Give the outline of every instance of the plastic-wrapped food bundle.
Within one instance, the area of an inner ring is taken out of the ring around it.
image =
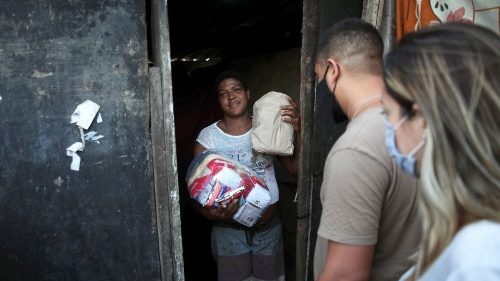
[[[188,169],[186,180],[190,197],[194,199],[203,206],[207,207],[218,207],[224,204],[228,204],[234,199],[240,198],[239,207],[233,218],[237,222],[249,227],[253,226],[258,220],[269,205],[271,199],[269,191],[267,187],[252,170],[241,164],[211,150],[207,150],[194,158]]]
[[[271,91],[256,101],[253,107],[252,130],[251,141],[253,149],[259,152],[267,154],[287,156],[293,154],[294,148],[294,131],[292,125],[282,121],[281,111],[282,113],[282,106],[289,105],[289,97],[285,94],[278,92]]]

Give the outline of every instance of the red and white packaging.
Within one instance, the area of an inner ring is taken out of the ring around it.
[[[194,199],[203,206],[213,207],[216,208],[222,205],[228,204],[235,199],[240,198],[240,205],[233,218],[237,222],[248,227],[252,227],[259,219],[270,204],[271,198],[268,188],[251,169],[218,153],[208,150],[196,156],[191,163],[188,169],[186,180],[190,197]]]

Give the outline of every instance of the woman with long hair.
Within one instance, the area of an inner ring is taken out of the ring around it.
[[[386,92],[381,96],[386,118],[386,142],[389,152],[397,163],[406,171],[420,178],[422,184],[419,196],[423,227],[423,236],[417,257],[417,262],[413,272],[407,274],[401,279],[436,280],[500,280],[500,36],[486,28],[470,24],[444,24],[407,35],[385,58],[385,75]]]

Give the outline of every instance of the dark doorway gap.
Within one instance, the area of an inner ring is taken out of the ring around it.
[[[235,1],[219,0],[205,1],[183,0],[168,1],[168,11],[172,66],[172,75],[177,153],[179,191],[180,195],[184,253],[185,275],[186,281],[217,280],[216,267],[212,257],[210,246],[210,236],[211,222],[195,212],[191,205],[185,182],[185,173],[191,159],[194,142],[199,131],[221,117],[217,98],[211,92],[214,79],[217,74],[230,67],[233,61],[266,55],[290,49],[299,49],[301,44],[302,10],[302,0],[281,0],[277,1],[259,0],[239,0]]]

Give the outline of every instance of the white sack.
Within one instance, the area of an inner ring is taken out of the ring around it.
[[[289,97],[282,93],[271,91],[263,96],[255,102],[253,109],[252,130],[251,140],[253,149],[261,153],[267,154],[288,156],[293,154],[294,148],[294,132],[293,127],[290,123],[283,122],[281,114],[282,110],[282,106],[289,105]]]

